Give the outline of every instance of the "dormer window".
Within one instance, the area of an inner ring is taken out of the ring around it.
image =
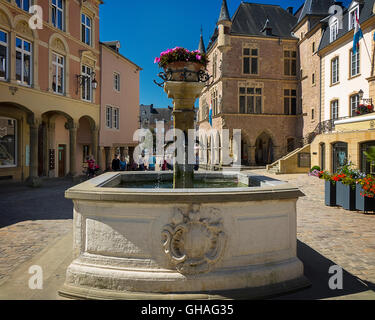
[[[356,14],[359,20],[359,7],[358,5],[349,11],[349,22],[348,27],[349,25],[349,31],[353,29],[354,29],[355,25],[356,18]]]
[[[338,21],[336,18],[333,23],[330,26],[330,42],[332,42],[336,40],[338,35]]]

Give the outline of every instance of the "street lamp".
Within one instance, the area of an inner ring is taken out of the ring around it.
[[[361,89],[358,93],[358,94],[361,101],[362,99],[363,103],[367,103],[371,105],[372,105],[373,99],[371,98],[363,98],[364,96],[364,91]]]
[[[91,78],[92,79],[91,82],[92,89],[97,89],[98,85],[98,83],[96,79],[96,74],[97,73],[93,72],[89,75],[77,75],[77,80],[78,84],[76,94],[78,94],[79,87],[83,87],[85,85],[88,80],[89,82]]]

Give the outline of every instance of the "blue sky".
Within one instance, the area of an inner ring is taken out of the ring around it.
[[[222,0],[197,0],[181,1],[164,0],[160,1],[148,0],[141,1],[133,0],[106,0],[101,7],[101,41],[107,41],[118,40],[122,42],[120,52],[142,68],[140,80],[140,104],[153,104],[157,107],[165,107],[172,105],[172,101],[168,99],[162,89],[156,86],[153,82],[160,70],[153,62],[155,57],[165,50],[179,46],[185,47],[191,50],[198,48],[201,24],[202,25],[205,44],[207,45],[215,27],[219,14]],[[274,4],[285,8],[292,6],[296,9],[302,5],[303,0],[275,1],[277,0],[259,1],[249,1],[250,2]],[[228,0],[229,11],[232,17],[242,0]]]

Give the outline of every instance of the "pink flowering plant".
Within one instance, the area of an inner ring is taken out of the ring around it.
[[[199,63],[206,67],[208,63],[207,54],[202,53],[198,50],[192,51],[179,47],[175,47],[177,48],[167,50],[161,53],[160,56],[155,58],[154,63],[159,65],[160,68],[166,68],[170,63],[177,62],[192,62]]]

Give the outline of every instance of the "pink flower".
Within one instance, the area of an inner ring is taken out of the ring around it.
[[[196,55],[196,59],[200,61],[202,58],[202,56],[200,55]]]
[[[154,61],[155,64],[160,62],[160,58],[158,57],[156,57]]]

